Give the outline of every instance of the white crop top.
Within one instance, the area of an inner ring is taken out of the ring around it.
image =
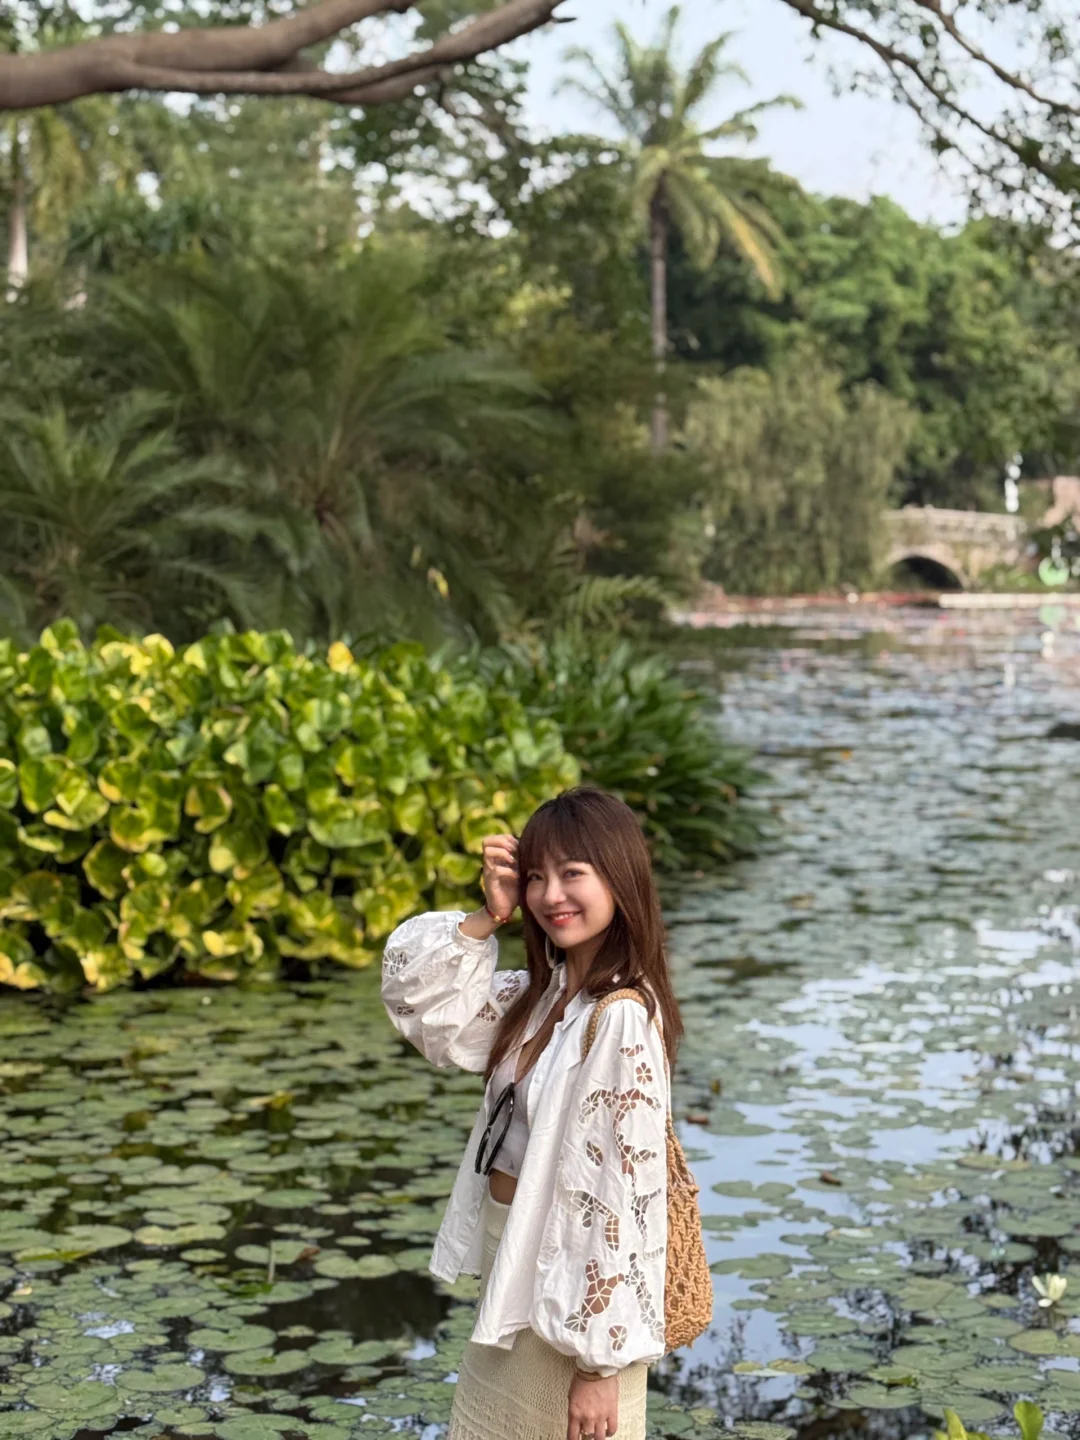
[[[513,1114],[504,1139],[492,1167],[514,1178],[519,1176],[529,1138],[529,1129],[526,1110],[526,1099],[535,1068],[535,1060],[515,1087]],[[493,1105],[508,1084],[513,1082],[520,1054],[519,1050],[505,1057],[493,1073],[489,1094]]]

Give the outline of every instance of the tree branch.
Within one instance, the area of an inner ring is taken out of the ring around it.
[[[172,34],[111,36],[53,52],[21,56],[0,55],[0,111],[59,104],[88,95],[135,90],[196,94],[303,95],[350,104],[375,104],[400,99],[441,71],[505,44],[548,23],[563,0],[511,0],[402,59],[340,75],[306,67],[297,61],[302,48],[328,39],[361,20],[382,13],[408,11],[415,0],[321,0],[300,12],[260,27],[193,28]]]
[[[941,109],[962,124],[970,126],[993,144],[1009,152],[1025,168],[1041,175],[1052,184],[1057,184],[1053,166],[1042,157],[1042,146],[1033,146],[997,127],[981,120],[926,74],[916,58],[868,32],[834,15],[822,13],[814,0],[782,0],[790,7],[811,21],[815,27],[825,27],[859,41],[882,60],[900,94],[916,113],[923,114],[911,101],[911,95],[899,81],[897,70],[906,70]]]
[[[913,0],[914,4],[928,11],[937,18],[948,35],[974,60],[991,71],[1000,82],[1026,95],[1047,110],[1054,110],[1080,118],[1080,107],[1056,100],[1042,93],[1016,73],[1008,71],[966,37],[960,30],[953,16],[946,13],[939,0]]]

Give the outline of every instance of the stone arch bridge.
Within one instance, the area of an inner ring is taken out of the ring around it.
[[[996,566],[1022,567],[1027,564],[1028,526],[1018,515],[909,506],[885,514],[888,542],[886,563],[889,568],[906,562],[943,581],[967,589],[986,571]]]

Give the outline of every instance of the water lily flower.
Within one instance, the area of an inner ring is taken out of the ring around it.
[[[1044,1277],[1032,1276],[1032,1285],[1040,1296],[1038,1303],[1040,1307],[1049,1307],[1062,1298],[1067,1288],[1067,1278],[1058,1274],[1052,1274]]]

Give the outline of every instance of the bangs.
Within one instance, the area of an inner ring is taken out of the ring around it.
[[[545,861],[550,858],[556,864],[569,860],[582,860],[598,868],[600,858],[597,846],[590,836],[589,817],[584,807],[576,804],[572,796],[564,795],[547,802],[537,809],[526,824],[519,842],[518,862],[520,875],[524,877],[534,870],[541,870]]]

